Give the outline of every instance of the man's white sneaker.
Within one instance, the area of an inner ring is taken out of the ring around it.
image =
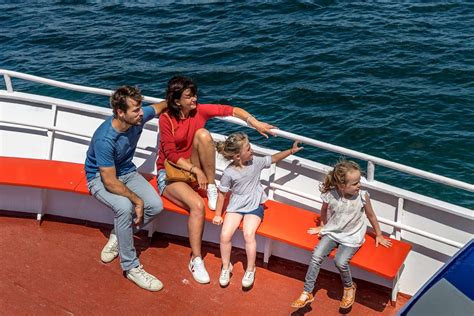
[[[219,282],[222,287],[226,287],[230,283],[230,279],[233,268],[232,264],[230,262],[229,265],[228,269],[222,269],[220,274],[219,281]]]
[[[126,271],[126,275],[128,279],[132,281],[140,287],[147,290],[152,291],[157,291],[162,290],[163,286],[162,282],[152,275],[148,273],[144,270],[142,265],[139,266]]]
[[[188,266],[188,267],[193,276],[193,277],[198,283],[207,284],[205,283],[210,283],[210,278],[203,261],[200,257],[196,257],[193,261],[192,258]]]
[[[118,242],[117,238],[115,234],[111,233],[108,241],[102,250],[101,255],[101,261],[105,263],[108,263],[112,261],[118,256],[119,252],[118,246]]]
[[[246,271],[242,280],[242,287],[245,288],[249,288],[253,285],[255,278],[256,269],[253,270],[255,271],[249,272],[251,271]]]
[[[216,209],[218,193],[217,188],[215,184],[208,184],[207,191],[208,202],[208,206],[211,210],[215,210]]]

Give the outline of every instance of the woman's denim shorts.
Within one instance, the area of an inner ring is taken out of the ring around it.
[[[167,185],[166,176],[166,170],[164,169],[162,169],[158,171],[157,182],[158,189],[160,194],[160,196],[164,194],[163,193]]]

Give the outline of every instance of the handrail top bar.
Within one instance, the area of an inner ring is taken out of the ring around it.
[[[0,69],[0,74],[7,75],[17,78],[22,79],[29,81],[35,82],[70,90],[87,93],[90,93],[107,96],[111,96],[114,91],[110,90],[79,85],[66,83],[59,81],[22,73],[8,70]],[[151,102],[151,103],[164,101],[163,99],[152,97],[144,96],[143,100],[146,102]]]
[[[447,185],[468,191],[474,192],[474,184],[471,184],[408,166],[346,148],[320,141],[296,134],[273,128],[272,132],[278,136],[327,150],[374,163],[378,165],[386,167],[410,174]],[[49,85],[80,92],[97,94],[100,95],[109,96],[114,92],[111,90],[103,89],[84,86],[66,83],[41,77],[3,69],[0,69],[0,74]],[[249,126],[243,121],[234,117],[224,117],[219,119],[243,126]],[[144,102],[159,102],[164,99],[144,96]]]

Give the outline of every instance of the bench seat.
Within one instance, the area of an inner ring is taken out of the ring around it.
[[[89,194],[83,164],[35,159],[4,157],[0,157],[0,184],[66,191],[81,194]],[[308,229],[315,226],[315,221],[319,219],[319,214],[293,206],[275,201],[266,201],[264,219],[256,233],[266,238],[269,242],[265,248],[264,260],[267,264],[271,253],[271,241],[274,240],[307,250],[312,251],[319,240],[317,236],[307,234]],[[365,242],[351,260],[350,264],[392,281],[392,301],[396,300],[398,278],[402,266],[411,248],[410,244],[392,239],[393,246],[389,249],[382,246],[376,247],[373,235],[367,234]],[[189,215],[187,211],[163,197],[164,209],[184,215]],[[214,214],[207,206],[207,201],[205,201],[205,217],[207,221],[212,221]],[[156,189],[156,176],[144,175],[152,186]],[[335,250],[329,255],[334,258]]]

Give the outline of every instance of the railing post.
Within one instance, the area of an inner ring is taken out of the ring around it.
[[[272,164],[270,168],[270,174],[268,178],[268,184],[267,191],[268,189],[267,195],[270,200],[273,200],[274,198],[274,191],[275,191],[271,185],[275,180],[276,170],[277,167],[275,162],[275,164]]]
[[[400,225],[403,224],[404,201],[404,199],[400,197],[399,196],[398,201],[397,208],[395,212],[395,222]],[[397,240],[401,240],[402,234],[402,229],[399,227],[393,227],[394,231],[393,232],[394,238]]]
[[[48,159],[51,160],[52,160],[53,156],[53,148],[54,144],[55,130],[57,119],[57,105],[53,103],[52,108],[53,113],[52,122],[53,130],[48,130],[47,133],[49,140],[49,146]]]
[[[375,172],[375,165],[372,161],[368,161],[367,164],[367,181],[369,181],[369,182],[374,180]]]
[[[11,79],[9,75],[8,74],[4,74],[4,79],[7,91],[7,92],[12,93],[13,91],[13,87]]]

